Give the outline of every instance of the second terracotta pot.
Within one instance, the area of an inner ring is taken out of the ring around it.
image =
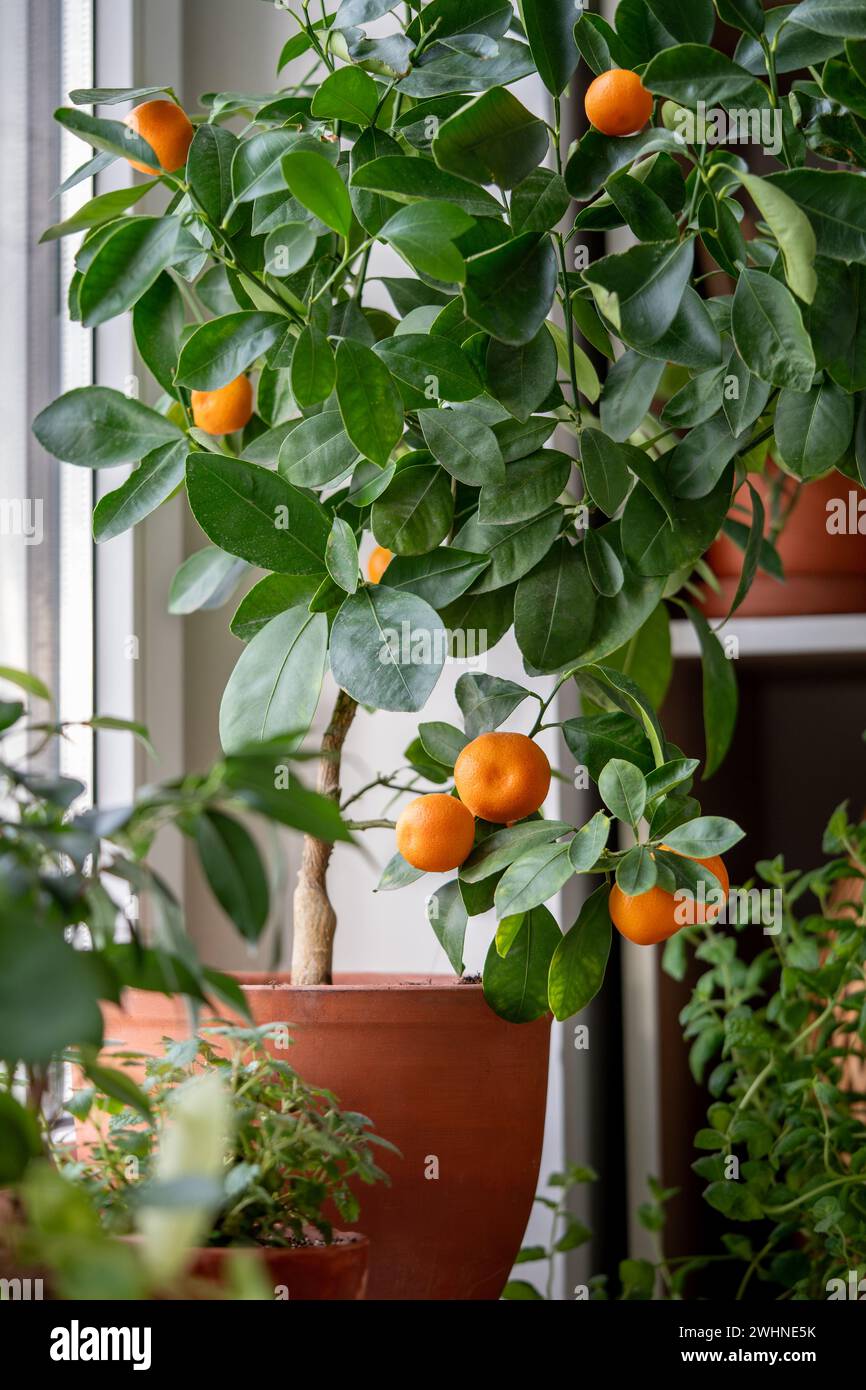
[[[285,1056],[307,1082],[333,1090],[342,1106],[370,1116],[376,1132],[400,1148],[401,1159],[382,1150],[381,1164],[391,1175],[391,1186],[360,1187],[361,1226],[371,1243],[368,1298],[392,1300],[498,1299],[521,1243],[536,1190],[545,1116],[550,1019],[522,1025],[506,1024],[487,1007],[480,986],[445,977],[339,976],[333,986],[292,987],[288,975],[240,975],[256,1023],[289,1022],[294,1043]],[[105,1038],[151,1054],[161,1051],[160,1038],[187,1036],[190,1027],[182,1001],[141,991],[126,991],[123,1010],[105,1007]]]
[[[833,469],[827,476],[809,482],[801,489],[776,545],[786,574],[784,583],[759,570],[750,590],[736,614],[743,617],[866,612],[866,536],[857,531],[858,507],[866,498],[866,490]],[[721,536],[711,547],[706,557],[720,584],[720,594],[709,592],[702,608],[709,617],[724,617],[738,586],[743,560],[743,551],[726,536]],[[738,509],[731,511],[732,519],[749,525],[751,508],[748,490],[743,486],[737,494]],[[770,485],[765,475],[750,475],[749,479],[769,512]],[[828,522],[841,506],[845,509],[846,527],[845,531],[828,530]],[[785,487],[793,491],[798,486],[793,479],[786,479]]]

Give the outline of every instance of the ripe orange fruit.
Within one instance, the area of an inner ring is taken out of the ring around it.
[[[551,772],[548,760],[541,748],[525,735],[517,733],[488,732],[477,737],[464,747],[457,758],[454,770],[455,785],[461,799],[475,816],[496,823],[510,823],[521,820],[535,812],[546,798],[550,786]]]
[[[417,797],[402,810],[396,825],[397,848],[405,860],[414,867],[429,872],[444,872],[458,867],[467,857],[473,847],[475,828],[474,818],[466,806],[454,797],[442,792]]]
[[[253,412],[253,389],[247,377],[239,376],[224,386],[211,391],[191,391],[191,400],[194,424],[209,435],[217,435],[231,433],[243,428],[249,421]]]
[[[621,934],[638,945],[651,945],[667,940],[688,923],[676,920],[677,901],[674,894],[655,886],[644,894],[633,896],[623,893],[615,883],[609,897],[609,910],[612,921]],[[726,898],[728,893],[729,879],[721,856],[695,860],[716,875]],[[694,921],[702,923],[713,920],[721,909],[719,905],[697,901]]]
[[[370,555],[367,566],[367,573],[369,581],[375,584],[379,583],[393,556],[393,552],[378,544]]]
[[[148,143],[159,161],[161,170],[130,158],[128,162],[138,171],[148,174],[158,174],[162,171],[174,172],[185,165],[189,148],[194,134],[194,128],[182,107],[175,102],[167,99],[155,99],[141,104],[129,112],[124,123]]]
[[[636,73],[625,69],[611,69],[595,78],[585,93],[585,111],[592,125],[603,134],[610,136],[624,136],[639,132],[652,115],[653,98]]]

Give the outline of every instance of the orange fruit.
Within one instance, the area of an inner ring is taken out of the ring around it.
[[[625,69],[612,69],[596,77],[585,93],[585,111],[590,122],[599,131],[608,136],[624,136],[639,132],[651,117],[653,108],[653,98],[636,73]]]
[[[429,872],[444,872],[458,867],[468,856],[473,846],[475,830],[474,818],[466,806],[452,796],[442,793],[435,793],[414,798],[401,812],[396,824],[397,848],[405,860],[415,868]]]
[[[379,583],[393,556],[393,552],[378,544],[370,555],[367,565],[367,573],[369,581],[375,584]]]
[[[158,174],[163,171],[174,172],[185,166],[188,152],[194,133],[194,129],[183,108],[173,101],[166,99],[155,99],[144,103],[131,110],[126,117],[124,123],[147,142],[160,162],[161,170],[131,158],[128,162],[137,170],[147,174]]]
[[[609,910],[612,921],[621,934],[638,945],[652,945],[666,940],[689,923],[678,921],[675,914],[679,905],[674,894],[656,886],[642,894],[633,896],[626,894],[614,883],[609,900]],[[727,899],[729,879],[721,856],[713,856],[708,858],[695,860],[717,877]],[[721,909],[720,905],[697,902],[696,906],[695,921],[701,923],[713,920]]]
[[[249,422],[253,412],[253,389],[247,377],[240,376],[223,386],[211,391],[191,391],[192,412],[195,425],[207,434],[216,435],[231,433],[241,429]]]
[[[455,785],[460,798],[475,816],[496,823],[510,823],[521,820],[535,812],[546,798],[550,786],[551,772],[548,760],[541,748],[525,735],[518,733],[487,732],[477,737],[464,747],[457,758],[454,770]]]

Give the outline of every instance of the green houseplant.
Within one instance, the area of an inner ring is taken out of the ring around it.
[[[651,836],[632,851],[607,850],[604,819],[540,845],[526,826],[497,843],[497,867],[535,884],[506,907],[487,973],[533,979],[530,997],[488,984],[487,994],[508,1018],[538,1019],[582,1006],[601,983],[611,934],[606,904],[611,876],[628,895],[719,883],[681,856],[653,853],[662,838],[688,856],[722,853],[740,834],[728,821],[707,822],[688,787],[697,764],[666,744],[654,708],[666,686],[668,609],[725,523],[733,494],[774,441],[783,464],[801,477],[831,466],[863,467],[859,369],[846,370],[861,322],[850,323],[844,364],[831,337],[840,277],[858,277],[866,254],[859,229],[861,116],[862,22],[858,6],[812,0],[766,17],[756,0],[718,4],[719,16],[743,35],[735,60],[713,45],[716,13],[708,0],[684,8],[664,0],[622,0],[614,26],[561,0],[492,7],[484,0],[439,0],[404,12],[385,0],[349,0],[314,19],[303,2],[287,9],[287,41],[278,63],[310,59],[306,77],[265,97],[213,94],[190,130],[187,160],[164,169],[140,131],[79,107],[156,99],[175,134],[184,127],[168,89],[78,92],[57,119],[98,151],[79,176],[124,157],[153,172],[170,202],[150,215],[129,212],[150,183],[98,197],[47,237],[86,230],[70,295],[71,313],[89,327],[132,309],[137,347],[163,393],[155,409],[100,387],[69,393],[39,415],[35,433],[56,457],[84,466],[138,465],[94,516],[98,540],[136,523],[182,487],[210,547],[187,560],[172,589],[178,612],[225,590],[248,565],[267,572],[234,613],[232,629],[246,644],[223,697],[219,728],[226,749],[287,732],[301,739],[315,712],[327,663],[340,689],[322,744],[320,790],[339,796],[340,754],[359,703],[383,710],[420,710],[437,680],[450,647],[465,651],[482,631],[489,648],[513,625],[528,671],[578,681],[593,710],[564,730],[571,755],[607,788],[607,808],[630,827],[651,804]],[[616,66],[638,72],[653,100],[652,124],[622,137],[591,130],[570,152],[562,149],[561,100],[579,65],[597,76]],[[328,843],[308,835],[295,899],[292,978],[296,990],[329,983],[335,919],[327,894]],[[723,759],[736,719],[736,681],[716,637],[688,599],[675,600],[698,627],[705,667],[706,775]],[[734,105],[779,122],[778,172],[759,178],[699,120],[686,120],[700,100],[725,112]],[[472,732],[490,732],[527,697],[494,676],[469,678],[463,688]],[[492,898],[491,872],[474,893],[465,874],[438,896],[435,919],[457,965],[466,913]],[[604,885],[565,938],[543,904],[574,872],[602,872]],[[446,781],[464,734],[426,727],[415,760]],[[367,282],[377,241],[402,257],[408,273],[383,277],[395,314],[371,305]],[[763,508],[752,491],[753,512],[734,609],[773,550],[763,542]],[[580,231],[628,226],[640,244],[589,264]],[[736,278],[736,292],[704,301],[695,259],[699,245]],[[379,585],[364,582],[357,551],[366,533],[396,555]],[[508,88],[535,72],[550,95],[551,121],[533,116]],[[779,73],[816,62],[810,83],[783,97]],[[207,431],[243,423],[253,396],[238,380],[257,370],[256,413],[231,438]],[[762,219],[746,241],[738,196],[744,189]],[[588,350],[613,359],[612,334],[625,348],[601,382]],[[657,418],[654,402],[674,368],[681,383]],[[389,13],[393,32],[372,38],[363,27]]]
[[[159,1171],[161,1128],[189,1080],[205,1071],[219,1076],[229,1101],[228,1141],[223,1171],[215,1181],[210,1229],[199,1242],[190,1273],[219,1280],[225,1277],[225,1252],[253,1248],[261,1252],[270,1285],[285,1287],[285,1297],[361,1298],[366,1280],[368,1242],[363,1236],[334,1229],[330,1208],[341,1222],[356,1223],[360,1207],[353,1183],[371,1184],[385,1177],[374,1160],[374,1144],[388,1145],[371,1133],[366,1116],[340,1111],[332,1094],[307,1085],[284,1059],[264,1049],[266,1040],[285,1049],[291,1041],[287,1026],[263,1029],[215,1027],[189,1040],[167,1044],[163,1056],[152,1058],[123,1057],[125,1068],[145,1066],[141,1087],[151,1110],[146,1120],[139,1112],[119,1109],[116,1100],[93,1087],[76,1093],[75,1112],[95,1125],[101,1136],[62,1171],[90,1194],[107,1230],[125,1236],[138,1229],[137,1214],[170,1202],[173,1190]],[[185,1200],[194,1202],[194,1194],[184,1189]]]

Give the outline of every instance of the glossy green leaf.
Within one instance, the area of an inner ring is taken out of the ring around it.
[[[558,944],[550,963],[548,988],[550,1005],[556,1018],[562,1021],[581,1011],[595,997],[603,982],[611,944],[612,931],[608,908],[609,887],[604,883],[584,903],[575,923]]]
[[[158,507],[183,483],[188,445],[184,439],[161,446],[146,456],[120,487],[102,497],[93,512],[93,535],[97,542],[109,540],[138,523]]]
[[[791,10],[790,23],[802,25],[819,33],[844,38],[866,38],[866,15],[859,0],[803,0]]]
[[[388,585],[396,589],[405,589],[423,599],[439,611],[465,593],[489,564],[488,558],[457,549],[450,546],[437,548],[425,554],[410,556],[395,555],[388,568]]]
[[[467,354],[446,338],[414,333],[401,333],[376,344],[374,350],[387,366],[398,386],[406,409],[423,411],[436,401],[460,402],[478,397],[483,388],[479,375]]]
[[[796,391],[809,391],[815,370],[814,351],[804,327],[801,313],[789,290],[768,274],[758,270],[743,269],[738,281],[733,304],[731,325],[735,344],[742,360],[755,375],[774,385],[789,387]]]
[[[373,351],[359,342],[344,337],[339,343],[336,355],[336,391],[339,408],[347,434],[362,455],[381,466],[385,465],[403,430],[403,406],[399,391],[387,367]]]
[[[685,5],[678,0],[646,0],[647,5],[654,16],[674,38],[682,43],[710,44],[715,26],[715,16],[712,0],[691,0]]]
[[[222,748],[228,754],[235,753],[250,745],[288,736],[291,745],[300,742],[312,721],[318,702],[325,665],[328,640],[328,624],[325,614],[311,614],[301,606],[277,615],[247,644],[233,670],[225,689],[220,707],[219,726]]]
[[[264,252],[265,266],[267,273],[278,278],[283,278],[296,274],[309,262],[315,252],[317,238],[314,230],[309,224],[295,221],[286,223],[269,231],[265,241]]]
[[[804,479],[820,475],[840,460],[850,445],[854,427],[854,400],[834,382],[826,380],[805,393],[788,390],[780,392],[774,422],[776,442],[783,462],[797,476]]]
[[[159,162],[150,145],[139,135],[123,122],[94,116],[74,109],[61,108],[54,112],[54,119],[64,128],[88,143],[95,149],[125,159],[132,159],[151,167],[159,167]]]
[[[573,874],[567,845],[553,842],[532,846],[511,863],[496,886],[494,898],[497,916],[501,918],[530,911],[557,894]]]
[[[267,876],[256,844],[240,821],[219,811],[207,809],[196,818],[195,835],[199,859],[212,892],[241,935],[248,941],[255,943],[266,925],[269,909],[269,892]]]
[[[418,416],[425,442],[433,455],[447,472],[459,481],[474,487],[505,481],[505,469],[498,443],[491,429],[468,413],[449,410],[423,410]]]
[[[566,214],[570,203],[570,196],[561,176],[546,168],[542,167],[534,170],[513,189],[510,204],[511,225],[514,233],[547,231],[555,227]]]
[[[551,959],[561,939],[560,930],[548,909],[540,905],[524,916],[521,927],[506,956],[500,957],[492,941],[484,966],[482,979],[485,1000],[500,1017],[514,1023],[529,1022],[544,1015],[548,1009],[547,982]]]
[[[351,594],[356,591],[359,581],[358,549],[355,535],[350,525],[343,519],[335,516],[326,546],[325,559],[328,572],[335,583],[345,591]]]
[[[391,216],[380,230],[380,237],[391,244],[417,270],[445,283],[462,283],[466,272],[464,258],[454,243],[456,238],[469,229],[471,221],[468,215],[452,204],[433,201],[409,204]]]
[[[122,220],[115,224],[84,272],[79,291],[79,306],[84,327],[94,327],[128,310],[153,283],[165,268],[180,258],[179,246],[185,245],[180,222],[176,218],[136,217]]]
[[[702,614],[689,604],[681,603],[697,634],[701,648],[703,683],[703,707],[706,744],[705,779],[713,775],[725,758],[731,742],[736,722],[738,700],[737,683],[733,664],[728,658],[719,640],[711,630]]]
[[[488,389],[514,417],[524,421],[545,402],[556,382],[557,374],[557,359],[556,346],[547,328],[544,324],[532,340],[519,346],[514,346],[491,339],[487,350],[485,367]]]
[[[178,383],[197,390],[211,391],[225,385],[244,372],[285,334],[288,320],[279,313],[241,310],[209,321],[196,328],[183,345],[179,359],[176,378]]]
[[[684,106],[695,109],[699,100],[705,101],[707,107],[735,105],[760,107],[769,105],[769,91],[746,69],[717,49],[698,43],[684,43],[675,47],[663,49],[651,59],[641,77],[644,86],[652,93],[669,98]]]
[[[173,615],[181,615],[201,610],[219,607],[230,597],[246,567],[244,562],[218,548],[209,546],[195,552],[180,565],[174,575],[170,586],[168,609]]]
[[[660,337],[673,321],[691,272],[694,252],[692,241],[638,245],[624,252],[603,257],[584,271],[584,279],[589,283],[600,311],[627,340],[651,343]]]
[[[245,595],[234,614],[230,624],[232,633],[246,643],[274,617],[290,608],[301,606],[308,606],[319,585],[318,577],[272,574],[262,579]]]
[[[171,421],[134,399],[107,387],[84,387],[73,389],[54,401],[37,416],[33,424],[33,433],[46,452],[66,462],[92,468],[97,468],[137,461],[163,444],[179,442],[182,434]]]
[[[142,198],[155,184],[151,181],[119,188],[97,195],[63,221],[47,228],[40,238],[40,244],[80,232],[113,221]]]
[[[220,548],[266,570],[291,574],[323,574],[325,549],[330,529],[328,515],[318,502],[303,494],[270,469],[215,453],[194,453],[188,457],[186,470],[187,490],[191,510],[205,534]]]
[[[603,769],[599,778],[599,792],[612,815],[636,828],[643,814],[646,801],[646,786],[643,774],[632,762],[620,759],[612,759]]]
[[[174,381],[185,318],[183,298],[180,291],[168,273],[162,273],[136,303],[133,312],[133,330],[139,354],[160,385],[168,394],[177,395],[177,388]]]
[[[345,121],[364,127],[371,123],[379,102],[379,93],[375,82],[369,74],[356,67],[344,67],[331,72],[317,88],[312,100],[311,113],[315,118]]]
[[[321,486],[344,474],[358,457],[358,451],[347,435],[340,412],[336,410],[325,410],[320,414],[311,416],[303,420],[287,434],[279,450],[279,471],[298,487]]]
[[[481,328],[505,343],[519,345],[532,341],[544,321],[553,301],[557,276],[555,253],[549,238],[526,231],[500,246],[471,258],[467,263],[463,299],[466,315]]]
[[[232,158],[231,173],[233,199],[229,211],[239,204],[249,202],[258,197],[285,189],[287,183],[281,162],[298,139],[297,133],[286,130],[275,130],[258,133],[246,140],[239,142]]]
[[[504,525],[487,525],[472,516],[454,537],[454,543],[461,548],[490,556],[490,566],[476,585],[476,592],[481,593],[500,588],[522,578],[526,574],[547,555],[561,528],[562,513],[560,508],[552,508],[549,512],[523,522]]]
[[[582,549],[561,538],[547,553],[538,565],[519,582],[515,598],[515,635],[523,657],[537,670],[546,672],[560,670],[580,657],[589,639],[594,624],[596,595],[589,578]]]
[[[309,407],[327,399],[334,387],[336,380],[336,366],[334,356],[326,335],[311,323],[303,329],[297,340],[292,354],[291,383],[293,397],[301,407]]]
[[[751,174],[739,173],[739,178],[773,232],[782,255],[787,283],[794,294],[807,303],[811,303],[814,298],[817,284],[814,262],[817,244],[815,234],[807,216],[781,186]]]
[[[432,152],[437,165],[441,168],[482,185],[494,183],[503,188],[512,188],[530,174],[542,161],[548,149],[548,133],[545,124],[526,109],[513,94],[501,87],[495,87],[469,101],[441,125],[432,143]]]
[[[352,219],[352,208],[347,188],[337,170],[321,154],[306,150],[296,150],[284,155],[281,161],[282,174],[293,196],[322,222],[344,238],[348,238]]]
[[[423,157],[411,159],[402,154],[382,155],[352,171],[352,188],[374,191],[405,204],[433,201],[446,204],[463,212],[466,218],[460,230],[468,230],[472,217],[499,217],[502,212],[501,205],[495,197],[472,181],[437,165],[433,160]]]
[[[560,96],[568,85],[577,65],[577,57],[572,36],[577,11],[572,0],[519,0],[519,12],[537,70],[547,90],[555,97]]]
[[[455,697],[463,715],[465,731],[470,738],[477,737],[481,733],[496,730],[523,701],[529,697],[530,692],[514,682],[482,673],[466,672],[458,679],[455,689]]]
[[[603,432],[587,426],[581,434],[581,469],[586,487],[592,499],[608,517],[614,516],[624,501],[634,481],[629,465],[631,460],[638,451],[630,445],[614,442]]]
[[[598,811],[592,817],[574,836],[569,846],[569,857],[573,871],[579,873],[591,870],[606,846],[610,831],[610,820],[603,812]]]
[[[573,461],[566,455],[554,450],[541,450],[535,453],[506,465],[504,482],[485,485],[482,489],[478,505],[478,518],[484,524],[501,525],[525,521],[546,512],[561,495],[569,483]]]
[[[232,202],[232,164],[238,145],[238,138],[225,127],[206,122],[197,127],[187,158],[186,176],[191,192],[212,223],[221,224]]]
[[[504,870],[524,854],[541,846],[548,845],[571,829],[565,822],[557,821],[533,820],[497,830],[480,841],[460,869],[460,878],[469,883],[481,882]]]
[[[427,918],[455,973],[459,976],[464,973],[463,953],[465,934],[468,921],[467,913],[461,897],[458,882],[454,880],[432,893],[426,903]]]
[[[439,466],[423,465],[409,466],[399,471],[384,493],[373,505],[371,524],[376,540],[399,556],[422,555],[437,546],[448,535],[453,515],[453,497],[447,474]]]
[[[333,623],[330,644],[331,669],[336,682],[360,703],[382,710],[415,711],[422,708],[435,685],[445,661],[446,635],[437,613],[415,595],[380,585],[363,587],[345,600]]]
[[[669,831],[666,837],[667,847],[683,855],[706,858],[724,854],[744,837],[744,832],[732,821],[723,817],[706,816],[694,819]]]
[[[813,227],[817,242],[817,250],[821,255],[844,261],[866,262],[866,227],[862,213],[862,175],[851,172],[813,168],[801,168],[770,175],[767,180],[772,187],[780,189],[802,209]]]

